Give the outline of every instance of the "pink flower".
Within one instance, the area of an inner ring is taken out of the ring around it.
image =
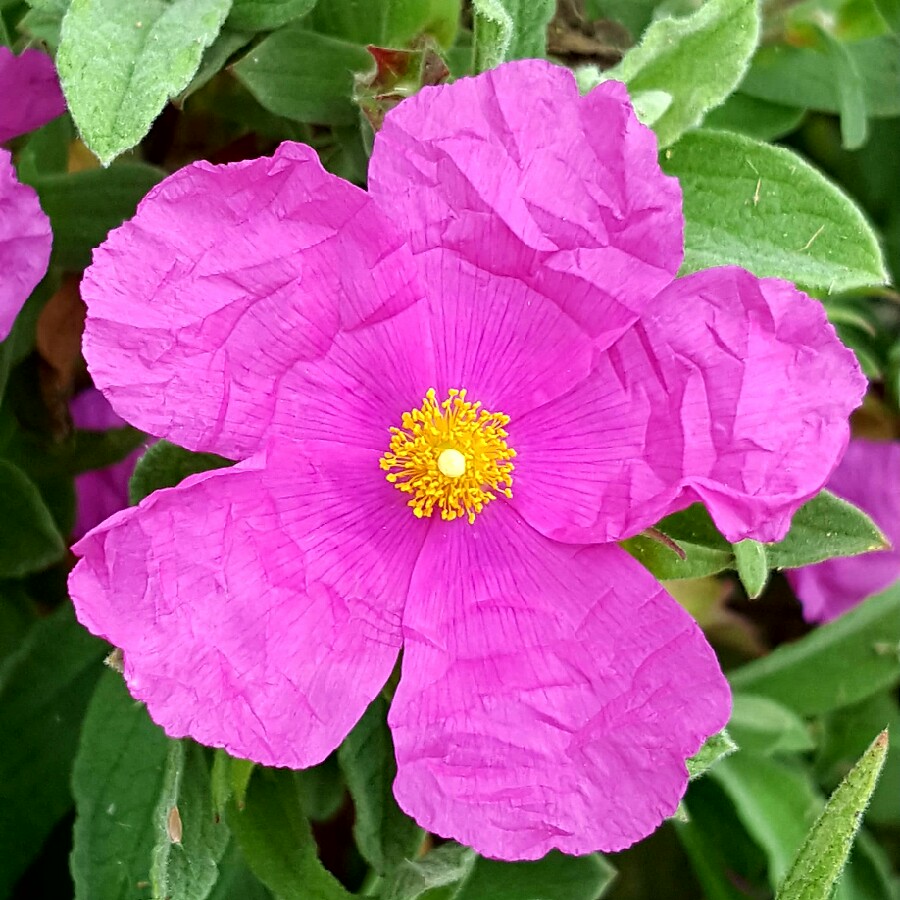
[[[319,762],[341,741],[388,678],[403,647],[402,676],[389,714],[398,764],[396,799],[423,826],[499,858],[537,858],[555,846],[569,853],[620,849],[647,834],[674,810],[688,782],[684,760],[729,718],[729,691],[712,652],[695,623],[644,569],[614,543],[701,498],[729,538],[779,539],[797,507],[819,490],[846,446],[848,416],[866,383],[817,304],[787,284],[729,267],[673,280],[682,259],[681,195],[677,181],[660,173],[653,134],[636,121],[622,85],[608,82],[582,99],[568,70],[528,60],[446,86],[425,89],[390,112],[374,144],[368,194],[325,172],[311,148],[286,142],[271,159],[188,166],[151,192],[132,221],[111,234],[82,283],[88,309],[85,350],[93,376],[119,413],[145,431],[241,461],[232,468],[202,473],[115,516],[81,541],[70,587],[81,622],[123,649],[127,684],[165,729],[270,765],[305,767]]]
[[[142,450],[135,450],[120,462],[102,469],[85,472],[75,477],[76,503],[76,518],[72,533],[74,539],[79,539],[110,516],[127,506],[129,501],[129,480]],[[77,394],[68,404],[73,422],[77,428],[95,431],[104,431],[127,424],[115,412],[101,392],[92,388]]]
[[[8,336],[14,321],[25,301],[46,272],[50,256],[52,238],[49,220],[40,208],[37,196],[33,189],[18,182],[9,152],[0,148],[0,341]]]
[[[892,544],[892,549],[846,558],[833,559],[785,573],[803,608],[804,616],[810,622],[827,622],[846,612],[860,601],[881,591],[900,579],[900,442],[874,442],[858,439],[851,441],[845,455],[826,486],[838,496],[858,506],[870,515]]]
[[[40,207],[36,193],[31,188],[18,183],[9,151],[0,149],[0,273],[0,341],[5,339],[25,301],[47,270],[52,242],[50,224]],[[40,126],[63,112],[65,107],[52,60],[40,51],[27,50],[17,57],[7,47],[0,47],[0,95],[3,99],[0,108],[0,143]]]
[[[27,49],[17,56],[8,48],[0,46],[0,94],[3,98],[3,103],[0,107],[0,143],[4,142],[38,128],[65,112],[66,105],[59,83],[53,60],[43,52],[35,49]]]

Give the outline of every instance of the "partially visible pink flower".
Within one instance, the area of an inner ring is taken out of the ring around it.
[[[856,505],[869,514],[892,544],[891,549],[864,554],[853,557],[832,559],[785,573],[802,606],[805,618],[811,622],[826,622],[842,614],[864,599],[888,587],[900,578],[900,442],[879,442],[857,439],[851,441],[844,457],[825,486],[838,496]]]
[[[402,676],[389,714],[399,768],[394,790],[401,806],[425,827],[501,859],[537,858],[553,847],[572,853],[620,849],[652,831],[676,807],[688,781],[684,760],[728,720],[728,686],[699,628],[644,568],[613,543],[702,498],[728,538],[779,539],[799,506],[820,489],[847,445],[847,415],[860,401],[866,381],[815,302],[787,283],[724,267],[673,280],[683,258],[679,183],[659,171],[655,137],[636,120],[623,86],[609,81],[581,98],[570,71],[529,60],[420,93],[389,112],[374,144],[368,194],[325,172],[312,148],[285,142],[273,157],[220,166],[193,164],[161,183],[97,252],[82,285],[88,311],[84,348],[93,377],[121,415],[148,432],[241,461],[234,467],[196,475],[113,517],[81,540],[69,587],[81,622],[123,649],[128,686],[171,736],[188,735],[266,764],[301,767],[318,763],[341,741],[388,678],[403,646]]]
[[[17,56],[9,48],[0,46],[0,143],[4,142],[38,128],[65,112],[66,107],[53,60],[47,54],[35,49],[27,49]]]
[[[0,341],[8,336],[14,321],[25,301],[46,272],[50,256],[52,237],[49,220],[41,209],[36,193],[32,188],[18,182],[9,152],[0,148]]]
[[[101,469],[85,472],[75,477],[76,503],[76,518],[72,533],[74,539],[79,539],[110,516],[129,505],[129,481],[135,465],[142,452],[139,448],[116,464]],[[99,431],[122,427],[127,423],[117,415],[101,392],[93,387],[74,396],[68,405],[74,425],[80,429]]]

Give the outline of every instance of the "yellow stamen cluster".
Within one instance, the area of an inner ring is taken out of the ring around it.
[[[421,407],[403,414],[400,427],[391,428],[390,448],[380,460],[380,467],[387,472],[386,479],[401,491],[411,495],[408,504],[418,518],[431,517],[437,508],[445,521],[465,517],[471,524],[487,503],[501,495],[511,497],[511,476],[515,451],[508,447],[505,427],[509,422],[508,415],[482,410],[480,402],[467,402],[465,390],[450,390],[448,398],[439,404],[434,389],[429,389]]]

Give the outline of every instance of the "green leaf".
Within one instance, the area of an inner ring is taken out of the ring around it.
[[[781,104],[839,114],[841,110],[840,86],[836,81],[832,61],[822,48],[797,47],[781,44],[762,48],[757,53],[740,89],[749,95]],[[847,43],[845,48],[859,73],[868,114],[874,117],[892,117],[900,115],[900,63],[897,58],[900,44],[896,35],[890,35]]]
[[[0,886],[0,897],[6,895],[60,818],[72,807],[69,782],[82,720],[96,682],[103,669],[101,661],[108,648],[78,625],[68,606],[35,624],[17,653],[7,658],[0,670],[0,733],[5,737],[0,755]]]
[[[50,476],[55,474],[75,475],[92,470],[105,468],[122,460],[139,447],[147,439],[145,434],[129,426],[102,431],[84,430],[74,430],[64,440],[54,441],[49,437],[22,430],[18,430],[3,450],[4,458],[22,468],[32,477]]]
[[[757,0],[708,0],[692,15],[682,18],[661,18],[650,25],[638,46],[629,50],[619,64],[602,75],[603,80],[614,79],[624,81],[630,92],[663,91],[672,96],[672,103],[652,125],[662,147],[668,146],[687,130],[701,122],[705,112],[721,103],[738,85],[746,71],[759,37],[759,16]]]
[[[382,47],[408,48],[420,36],[429,35],[446,48],[453,43],[460,15],[460,0],[328,0],[318,4],[307,21],[309,29],[360,45],[372,44]]]
[[[799,640],[779,647],[768,655],[729,673],[729,679],[734,690],[765,696],[780,703],[801,715],[817,715],[852,704],[893,685],[900,679],[900,583],[871,598],[833,621],[821,626]]]
[[[830,798],[825,808],[806,838],[777,894],[778,900],[817,900],[829,896],[845,865],[865,809],[874,790],[886,758],[888,746],[888,736],[886,731],[880,734]]]
[[[553,851],[535,862],[503,862],[477,857],[466,881],[453,900],[563,900],[598,900],[616,877],[616,869],[600,854],[575,857]]]
[[[693,756],[686,760],[686,764],[691,781],[704,774],[719,762],[737,751],[738,746],[732,739],[726,729],[716,734],[711,736]]]
[[[130,696],[121,675],[108,669],[101,677],[86,716],[72,778],[77,814],[70,866],[75,885],[76,900],[151,900],[149,874],[155,835],[153,813],[162,787],[169,742],[162,730],[151,721],[143,705]]]
[[[219,865],[220,877],[209,896],[209,900],[271,900],[272,895],[253,874],[242,857],[236,842],[232,841],[222,860]]]
[[[224,68],[231,56],[244,47],[252,40],[253,34],[249,32],[237,31],[227,27],[222,29],[215,41],[208,47],[203,56],[200,66],[188,86],[174,99],[174,103],[179,107],[183,106],[187,99],[207,84]]]
[[[827,29],[821,27],[817,29],[832,68],[833,80],[836,85],[843,147],[848,150],[857,149],[865,144],[868,134],[866,99],[863,80],[855,59],[844,44],[829,33]]]
[[[66,545],[38,488],[21,469],[4,459],[0,459],[0,494],[3,498],[3,515],[0,519],[0,578],[17,578],[45,568],[61,559],[66,551]]]
[[[541,58],[546,56],[547,38],[547,28],[556,8],[555,0],[473,0],[475,71],[480,72],[493,68],[508,60],[527,58]]]
[[[302,813],[302,798],[293,773],[287,770],[263,769],[258,768],[252,777],[243,811],[232,802],[229,808],[228,822],[248,864],[257,877],[283,900],[348,900],[351,896],[322,865],[317,856],[317,847],[308,822]]]
[[[92,249],[100,245],[111,230],[133,215],[138,203],[149,190],[163,178],[165,173],[154,167],[141,164],[129,163],[114,166],[106,170],[98,169],[69,174],[48,174],[35,177],[29,182],[37,192],[43,209],[50,219],[54,236],[52,261],[66,270],[79,271],[90,263]]]
[[[740,579],[750,599],[756,599],[763,593],[768,577],[769,567],[766,546],[754,540],[746,539],[734,545],[734,552],[736,568]]]
[[[267,111],[299,121],[333,125],[351,124],[358,119],[358,110],[352,101],[354,74],[369,71],[374,63],[364,47],[309,31],[299,26],[291,25],[274,32],[232,66],[231,71]]]
[[[186,87],[200,65],[203,51],[214,41],[230,9],[232,0],[128,0],[73,0],[63,21],[57,65],[69,109],[87,146],[106,164],[135,145],[144,137],[167,102]]]
[[[886,548],[889,544],[881,531],[863,511],[827,491],[823,491],[799,509],[793,518],[789,532],[781,542],[767,546],[769,564],[773,568],[795,568],[812,564],[834,557],[850,556]]]
[[[218,819],[214,810],[205,750],[191,741],[170,742],[159,800],[154,817],[155,844],[152,855],[151,880],[155,897],[172,897],[181,900],[205,900],[218,879],[218,865],[228,844],[229,834],[227,826]]]
[[[822,805],[822,799],[808,775],[799,768],[771,757],[759,756],[747,753],[737,753],[712,770],[710,775],[725,791],[734,803],[735,812],[749,834],[765,852],[767,856],[770,882],[775,885],[784,877],[815,816]]]
[[[455,900],[458,891],[473,870],[477,858],[473,850],[454,843],[447,843],[431,851],[419,860],[407,860],[395,869],[383,890],[380,900]]]
[[[274,30],[306,15],[315,7],[317,0],[233,0],[227,23],[229,27],[237,30],[254,31]]]
[[[704,120],[704,127],[711,129],[729,131],[740,133],[761,141],[773,141],[795,130],[799,125],[805,114],[805,109],[774,103],[750,96],[739,91],[730,96],[722,105],[709,111]]]
[[[400,809],[394,798],[392,789],[397,770],[392,739],[386,721],[388,703],[380,695],[369,707],[339,749],[338,756],[355,808],[354,834],[360,853],[378,874],[384,875],[404,860],[414,857],[424,838],[423,830]]]
[[[129,484],[130,503],[136,504],[155,491],[160,489],[177,486],[187,476],[214,469],[229,466],[232,462],[214,454],[208,453],[196,453],[162,440],[151,446],[138,461]]]
[[[738,693],[733,696],[733,707],[728,729],[738,746],[744,751],[766,755],[803,752],[814,748],[814,743],[809,730],[803,720],[788,708],[766,697]]]
[[[734,555],[731,551],[711,548],[677,539],[677,544],[685,555],[682,559],[674,550],[659,541],[645,535],[639,535],[622,542],[621,546],[659,579],[664,580],[704,577],[732,567],[734,563]]]
[[[711,777],[692,782],[683,805],[687,814],[685,818],[672,820],[673,830],[686,851],[695,874],[702,887],[704,900],[746,900],[757,895],[766,896],[766,858],[758,846],[752,841],[735,813],[734,804]]]
[[[622,546],[658,578],[666,580],[703,577],[734,566],[734,552],[731,546],[717,530],[706,508],[697,502],[684,510],[669,516],[659,522],[656,529],[675,542],[684,554],[683,558],[672,548],[648,534],[643,534],[622,542]]]
[[[218,748],[215,752],[211,774],[211,792],[214,812],[219,816],[223,815],[229,802],[233,799],[239,810],[243,808],[250,779],[256,764],[250,760],[233,757],[224,750]]]
[[[874,0],[876,6],[879,12],[885,21],[894,33],[900,32],[900,0]]]
[[[831,292],[885,282],[887,276],[877,238],[854,202],[792,151],[731,133],[700,130],[687,134],[662,156],[663,169],[679,178],[684,195],[685,257],[682,273],[720,265],[741,265],[762,277],[780,277],[814,289]]]

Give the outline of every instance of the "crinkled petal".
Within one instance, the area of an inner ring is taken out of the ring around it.
[[[17,56],[9,48],[0,46],[0,95],[3,99],[0,108],[0,143],[40,127],[65,112],[66,105],[60,86],[53,60],[43,52],[35,49],[27,49]]]
[[[813,622],[829,621],[845,612],[862,600],[879,592],[900,579],[900,442],[875,442],[860,439],[851,441],[841,462],[825,487],[858,506],[870,515],[892,544],[890,549],[847,558],[832,559],[818,564],[785,572],[802,606],[805,618]]]
[[[0,148],[0,274],[0,341],[7,337],[18,314],[26,300],[45,273],[49,262],[52,240],[50,223],[41,209],[36,193],[28,186],[19,183],[8,152]]]
[[[652,301],[638,325],[611,347],[588,381],[569,394],[509,425],[517,453],[513,502],[531,524],[554,539],[576,542],[617,540],[637,533],[666,515],[699,500],[705,503],[726,538],[776,541],[784,537],[794,511],[822,488],[849,440],[848,415],[860,403],[867,384],[851,352],[839,342],[820,305],[784,281],[757,278],[738,268],[719,268],[679,279]]]
[[[138,448],[119,462],[101,469],[83,472],[75,477],[76,507],[75,523],[72,530],[73,539],[78,540],[109,517],[128,505],[129,495],[129,481],[142,450]],[[123,426],[124,422],[115,412],[99,390],[91,387],[75,396],[70,402],[69,407],[74,425],[80,429],[102,431]]]
[[[319,762],[342,740],[391,673],[399,649],[402,606],[425,529],[413,520],[399,493],[380,477],[375,452],[326,444],[277,442],[237,466],[191,477],[174,489],[155,492],[137,507],[120,512],[73,548],[82,558],[70,576],[70,591],[81,623],[123,649],[128,687],[172,737],[186,736],[268,765],[303,767]]]
[[[402,676],[389,716],[399,765],[394,791],[400,805],[426,829],[458,840],[485,855],[503,859],[534,859],[554,848],[574,854],[623,848],[648,834],[673,812],[688,783],[684,759],[727,722],[730,692],[713,653],[696,624],[641,566],[614,545],[577,546],[550,541],[533,530],[506,503],[493,503],[472,524],[434,522],[416,568],[403,621],[405,643]]]
[[[221,166],[198,162],[172,175],[149,194],[132,220],[113,232],[97,252],[81,286],[88,308],[84,348],[93,379],[124,418],[142,429],[188,447],[242,459],[259,449],[268,436],[285,435],[299,440],[321,438],[321,407],[336,405],[352,419],[369,422],[370,434],[344,436],[371,447],[376,422],[380,436],[430,380],[428,340],[417,307],[420,296],[414,264],[401,239],[363,191],[325,172],[312,148],[286,142],[273,157]],[[315,398],[309,422],[303,406],[319,382],[346,387],[340,397]],[[404,345],[406,354],[385,361],[386,347]]]
[[[608,81],[581,98],[570,71],[543,61],[527,60],[507,64],[475,78],[463,78],[448,86],[427,87],[389,112],[376,138],[369,171],[369,191],[403,231],[415,255],[452,255],[483,271],[519,281],[551,299],[593,337],[598,347],[606,346],[628,327],[646,302],[672,279],[682,260],[681,193],[677,181],[660,172],[655,136],[637,121],[623,85]],[[428,263],[432,270],[450,271],[453,263]]]
[[[436,370],[436,388],[443,397],[449,389],[465,388],[472,399],[480,401],[486,409],[517,417],[565,393],[587,377],[591,370],[594,353],[590,337],[554,302],[531,289],[519,279],[483,272],[462,258],[451,254],[436,254],[419,258],[423,280],[430,288],[428,307]]]

